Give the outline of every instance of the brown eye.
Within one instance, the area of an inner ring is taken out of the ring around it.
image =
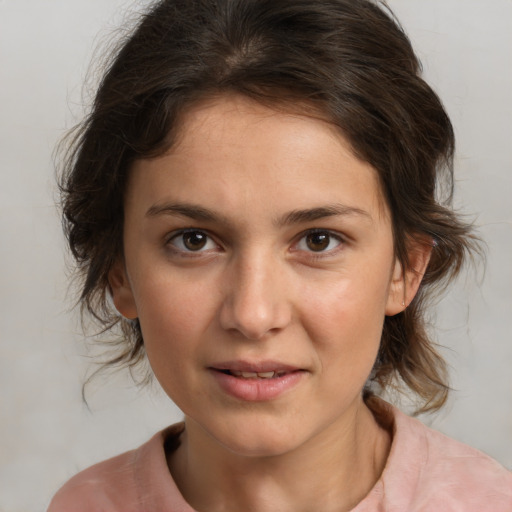
[[[201,232],[197,231],[187,232],[183,234],[183,243],[186,248],[191,251],[196,251],[200,250],[204,248],[206,244],[208,239],[207,235]]]
[[[183,231],[175,235],[168,243],[179,251],[184,253],[197,252],[202,252],[218,248],[217,244],[213,241],[209,235],[202,231],[196,230],[192,230],[188,231]]]
[[[317,252],[323,251],[329,246],[331,239],[330,234],[326,232],[311,232],[306,237],[306,244],[308,248],[312,251]]]
[[[336,250],[338,248],[343,244],[343,240],[341,236],[329,231],[323,230],[312,230],[305,233],[295,246],[295,249],[301,251],[317,253],[329,253]]]

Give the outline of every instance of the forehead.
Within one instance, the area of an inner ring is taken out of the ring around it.
[[[194,105],[183,114],[173,146],[164,155],[148,160],[141,160],[135,163],[131,172],[130,195],[144,193],[154,201],[166,194],[175,201],[201,195],[203,200],[225,206],[248,206],[255,197],[265,200],[267,208],[281,206],[288,209],[338,203],[369,209],[376,215],[387,214],[377,173],[373,167],[356,157],[339,129],[319,116],[300,108],[291,109],[265,106],[242,96],[223,96]]]
[[[233,147],[238,143],[248,150],[252,142],[257,144],[263,141],[263,135],[268,134],[268,140],[279,133],[280,137],[272,146],[273,150],[280,148],[284,150],[292,144],[303,147],[304,152],[308,151],[309,146],[304,143],[315,138],[320,142],[320,136],[325,142],[329,140],[345,153],[353,153],[348,142],[343,136],[340,128],[330,121],[326,115],[317,108],[305,102],[275,99],[264,104],[239,94],[229,96],[222,94],[195,102],[185,110],[178,123],[176,136],[169,154],[175,154],[189,150],[197,151],[201,147],[208,151],[220,141],[228,143]]]

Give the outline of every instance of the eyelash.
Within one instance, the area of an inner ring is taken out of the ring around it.
[[[187,228],[189,229],[184,229],[177,232],[173,232],[167,239],[165,245],[170,248],[176,253],[182,255],[186,255],[186,257],[194,256],[198,256],[212,249],[200,250],[204,247],[200,247],[197,251],[187,249],[185,246],[184,237],[188,234],[198,234],[206,237],[205,246],[212,242],[216,245],[220,245],[213,240],[213,238],[207,231],[199,229],[191,228]],[[181,239],[181,245],[184,247],[178,247],[172,242]]]
[[[337,253],[346,242],[345,238],[338,233],[326,229],[312,228],[302,233],[297,237],[292,247],[292,252],[301,252],[308,253],[309,257],[320,258]],[[220,246],[207,231],[201,229],[187,228],[170,234],[166,240],[165,245],[171,248],[173,252],[181,255],[185,257],[190,257],[199,256],[213,249],[209,248],[203,250],[204,247],[213,242],[218,247]],[[327,239],[327,247],[332,244],[333,239],[337,243],[335,247],[330,249],[317,251],[298,248],[301,243],[307,243],[307,236],[326,235]],[[204,246],[195,251],[185,247],[184,237],[188,234],[194,234],[206,237]],[[181,242],[179,247],[173,242],[177,240]]]
[[[301,242],[307,243],[306,241],[308,236],[321,235],[326,235],[328,240],[328,248],[332,241],[336,241],[336,246],[330,249],[317,251],[297,248],[293,251],[303,251],[308,253],[310,257],[319,258],[330,256],[338,252],[346,241],[340,234],[326,229],[314,228],[315,229],[310,229],[302,233],[297,237],[297,241],[294,245],[294,247],[298,247]]]

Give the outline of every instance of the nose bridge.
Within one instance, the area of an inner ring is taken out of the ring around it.
[[[290,305],[285,295],[283,285],[283,271],[280,267],[278,259],[273,255],[271,250],[258,248],[245,251],[236,258],[232,265],[221,313],[221,323],[225,329],[238,331],[245,337],[249,339],[260,339],[270,332],[282,329],[290,320]]]

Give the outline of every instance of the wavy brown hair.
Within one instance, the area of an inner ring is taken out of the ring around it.
[[[120,318],[110,302],[108,278],[112,265],[123,256],[123,196],[132,161],[159,155],[169,149],[178,130],[180,118],[193,103],[215,95],[236,93],[290,110],[299,104],[335,124],[351,145],[355,155],[371,164],[377,171],[392,218],[395,253],[404,267],[408,269],[407,243],[414,238],[434,240],[432,256],[417,296],[403,313],[385,319],[380,352],[370,379],[383,390],[400,381],[421,398],[420,411],[437,409],[445,402],[448,390],[445,364],[426,331],[425,306],[437,287],[450,281],[459,271],[476,242],[469,227],[449,208],[453,186],[454,133],[440,99],[421,77],[420,65],[404,32],[386,5],[366,0],[160,0],[144,14],[131,34],[120,42],[104,72],[90,114],[72,134],[61,166],[60,183],[65,230],[81,281],[81,308],[98,320],[105,331],[117,327],[123,332],[116,345],[118,351],[107,363],[134,367],[144,359],[144,340],[138,322]]]

